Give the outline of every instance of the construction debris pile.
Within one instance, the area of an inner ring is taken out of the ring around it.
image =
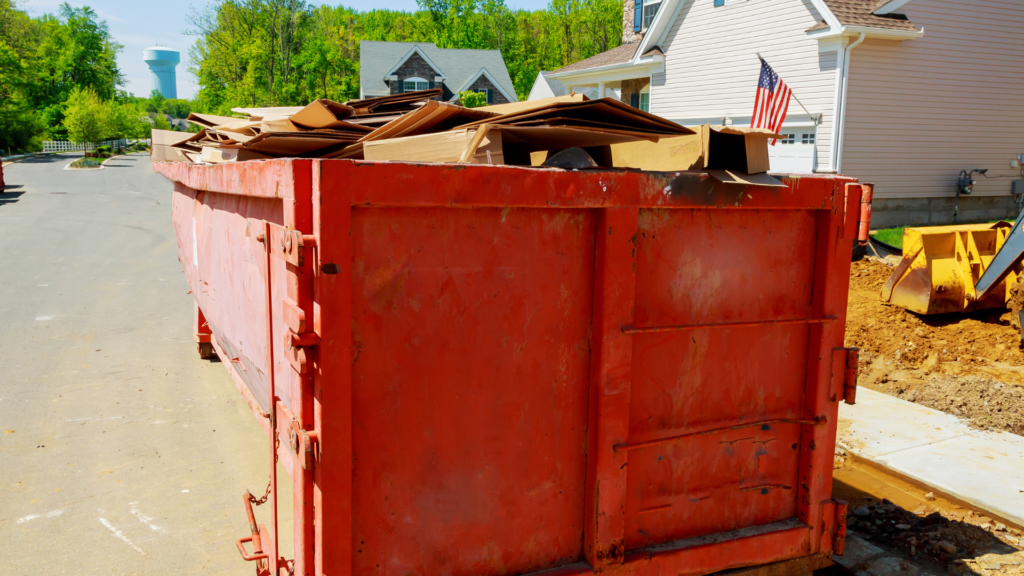
[[[303,107],[233,109],[240,117],[229,117],[192,113],[187,120],[203,128],[196,134],[153,131],[153,159],[159,161],[185,161],[210,164],[274,158],[335,158],[386,161],[471,163],[524,166],[550,166],[581,169],[594,167],[657,170],[709,169],[729,172],[716,178],[777,186],[779,182],[763,173],[768,171],[767,141],[779,135],[758,129],[703,126],[691,129],[608,98],[592,100],[576,95],[468,109],[456,103],[439,101],[440,88],[340,103],[322,99]]]

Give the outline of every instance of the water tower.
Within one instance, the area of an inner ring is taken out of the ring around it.
[[[143,54],[144,59],[151,71],[152,90],[157,90],[167,99],[177,99],[176,84],[176,74],[175,69],[180,60],[179,52],[168,48],[156,46],[145,50]]]

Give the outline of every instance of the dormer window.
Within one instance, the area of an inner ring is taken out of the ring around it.
[[[408,78],[403,81],[403,92],[411,92],[427,90],[430,88],[430,83],[425,79],[417,77]]]
[[[653,22],[663,0],[635,0],[634,7],[634,32],[639,32],[646,31]]]
[[[642,26],[643,30],[648,29],[652,23],[661,5],[661,0],[654,2],[645,2],[643,8],[643,19]]]

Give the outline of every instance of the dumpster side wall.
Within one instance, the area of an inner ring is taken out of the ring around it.
[[[560,567],[558,574],[699,574],[801,558],[828,558],[838,522],[831,494],[831,461],[846,355],[842,347],[849,264],[860,188],[843,177],[784,178],[784,189],[725,185],[703,173],[580,172],[488,166],[284,160],[209,167],[156,165],[178,182],[172,207],[180,258],[212,337],[208,337],[277,446],[276,454],[293,481],[295,574],[394,574],[511,575]],[[274,346],[277,430],[264,415],[268,345]],[[284,534],[263,541],[272,558]],[[272,243],[256,238],[271,229]]]

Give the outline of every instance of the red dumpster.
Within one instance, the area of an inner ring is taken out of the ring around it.
[[[269,450],[292,476],[294,535],[277,534],[271,511],[238,544],[242,556],[270,574],[503,576],[557,569],[557,574],[699,574],[772,564],[772,573],[802,572],[827,565],[843,545],[845,505],[830,498],[838,402],[853,396],[856,354],[843,348],[850,254],[859,227],[861,186],[842,176],[783,177],[783,189],[724,184],[701,172],[572,171],[498,166],[383,163],[340,160],[274,160],[211,166],[156,162],[156,169],[176,182],[172,209],[181,261],[196,299],[196,338],[201,350],[215,349],[275,445]],[[278,541],[293,538],[295,558],[279,558]]]

